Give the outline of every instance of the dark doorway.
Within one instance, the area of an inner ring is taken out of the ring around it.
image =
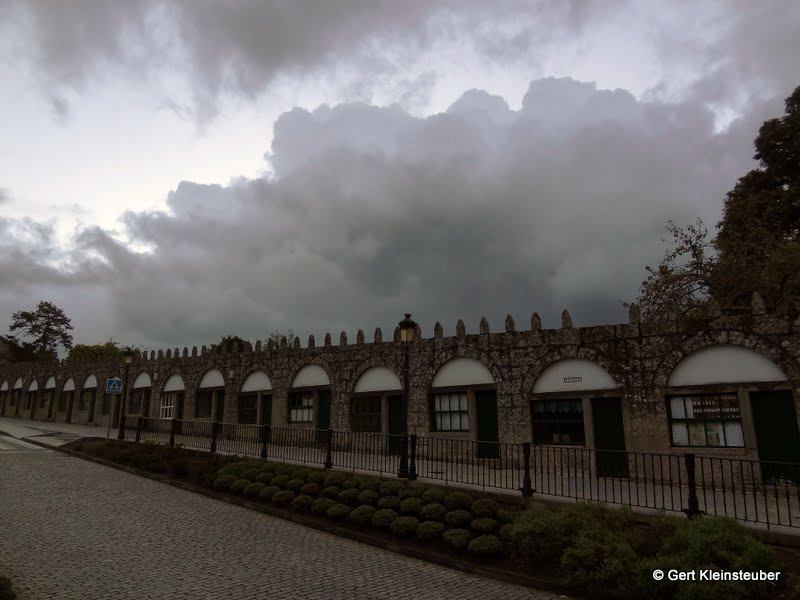
[[[798,431],[797,418],[793,396],[790,389],[766,392],[749,392],[758,446],[759,458],[762,462],[761,467],[763,483],[777,483],[782,480],[800,483],[800,437]],[[795,463],[794,465],[772,463]]]
[[[94,422],[95,407],[96,403],[97,389],[95,388],[91,390],[90,397],[88,419],[89,424]]]
[[[323,443],[327,438],[327,433],[324,431],[330,428],[331,407],[331,390],[323,390],[318,392],[318,412],[317,427],[319,430],[323,430],[318,433],[318,442]]]
[[[271,425],[272,409],[272,395],[270,394],[262,393],[260,398],[261,404],[260,425]]]
[[[496,390],[475,391],[476,409],[476,430],[478,442],[477,447],[477,454],[478,458],[499,458],[500,454],[497,407]]]
[[[214,392],[216,399],[216,403],[215,420],[221,423],[224,419],[224,411],[225,391],[222,389]]]
[[[72,411],[74,402],[75,390],[68,392],[67,401],[67,410],[65,422],[67,423],[71,423]]]
[[[258,394],[244,394],[239,396],[238,419],[238,423],[243,424],[257,424],[257,408]]]
[[[401,394],[387,397],[388,407],[388,431],[387,452],[390,454],[399,454],[401,450],[402,436],[404,428],[403,397]]]
[[[627,456],[625,443],[621,402],[621,398],[592,398],[593,427],[595,440],[597,476],[625,478],[629,477]]]

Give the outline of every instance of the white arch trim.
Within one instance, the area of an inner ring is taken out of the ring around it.
[[[177,374],[172,374],[166,382],[164,386],[163,392],[176,392],[185,390],[185,385],[183,380],[181,376]]]
[[[84,389],[92,388],[96,388],[97,386],[97,381],[96,376],[93,374],[87,377],[83,386]]]
[[[149,374],[143,372],[138,375],[133,384],[133,388],[135,389],[151,387],[152,383]]]
[[[28,390],[29,391],[38,391],[38,384],[37,380],[33,380],[30,384]]]
[[[299,387],[323,385],[331,385],[328,377],[324,370],[319,366],[315,365],[307,365],[300,369],[293,381],[291,386],[292,388]]]
[[[0,391],[7,391],[9,387],[8,381],[4,381],[0,387]]]
[[[672,387],[722,383],[779,382],[787,381],[787,377],[779,367],[763,354],[744,347],[732,345],[715,345],[702,348],[693,352],[679,362],[668,379],[667,385]]]
[[[205,373],[200,382],[199,387],[200,388],[222,387],[225,385],[223,376],[221,372],[217,369],[213,369]]]
[[[360,392],[402,390],[402,385],[398,377],[389,369],[385,367],[373,367],[368,369],[361,375],[356,384],[354,391]]]
[[[494,384],[495,382],[488,368],[477,360],[470,358],[454,358],[442,365],[434,377],[432,384],[433,388],[440,387],[478,385],[483,384]]]
[[[56,386],[56,381],[55,379],[52,375],[47,381],[45,385],[45,389],[54,389]]]
[[[242,393],[252,392],[267,391],[272,389],[271,381],[264,371],[256,371],[249,374],[243,384],[241,390]]]
[[[563,359],[549,366],[540,374],[535,383],[532,391],[536,394],[558,392],[597,390],[610,390],[618,387],[611,376],[601,367],[595,363],[584,359]]]
[[[69,378],[64,384],[62,391],[73,391],[75,388],[75,383],[73,378]]]
[[[23,385],[22,378],[18,378],[15,383],[14,385],[14,389],[18,389],[22,388]]]

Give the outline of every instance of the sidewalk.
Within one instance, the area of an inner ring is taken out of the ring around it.
[[[87,425],[33,421],[28,419],[20,419],[12,417],[0,417],[0,432],[14,438],[26,441],[28,437],[38,442],[56,447],[82,437],[105,437],[106,428]],[[115,431],[112,427],[111,435],[114,436]]]

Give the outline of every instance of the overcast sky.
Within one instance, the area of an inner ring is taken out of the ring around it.
[[[647,264],[659,263],[668,219],[681,226],[702,218],[713,233],[726,193],[754,164],[752,143],[763,120],[783,114],[783,101],[800,82],[800,8],[792,1],[653,2],[410,0],[264,0],[217,2],[202,0],[0,0],[0,332],[6,332],[12,313],[48,299],[65,309],[75,325],[75,343],[99,343],[109,338],[147,348],[209,344],[232,332],[252,341],[291,327],[302,338],[346,331],[351,342],[360,327],[370,342],[376,325],[388,332],[409,311],[430,337],[437,319],[451,336],[460,317],[473,332],[484,314],[496,331],[510,312],[522,329],[537,310],[545,327],[558,327],[561,309],[569,308],[576,326],[622,322],[628,319],[618,300],[635,298]]]

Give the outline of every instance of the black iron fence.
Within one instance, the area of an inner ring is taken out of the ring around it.
[[[537,494],[626,505],[640,509],[681,512],[691,517],[704,514],[729,516],[745,522],[800,528],[800,464],[704,456],[693,454],[662,454],[491,442],[479,442],[410,435],[404,441],[404,436],[291,427],[264,426],[138,417],[126,417],[122,431],[125,438],[210,451],[275,459],[283,461],[380,473],[398,473],[402,449],[408,447],[408,479],[421,478],[455,484],[520,492],[527,497]]]

